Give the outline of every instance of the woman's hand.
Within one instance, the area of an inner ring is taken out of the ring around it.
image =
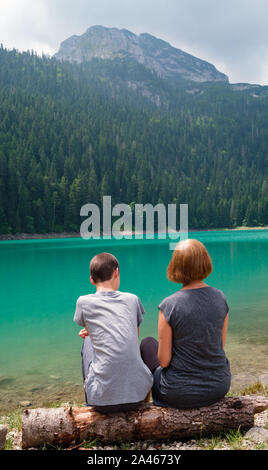
[[[85,339],[85,337],[89,336],[88,330],[85,328],[81,330],[80,331],[78,334],[82,339]]]

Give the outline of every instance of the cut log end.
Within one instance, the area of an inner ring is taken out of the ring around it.
[[[24,411],[22,418],[22,445],[24,449],[31,447],[41,447],[46,444],[55,445],[60,447],[72,445],[88,440],[97,438],[106,443],[109,442],[143,440],[179,439],[209,435],[233,429],[248,429],[254,425],[254,414],[259,413],[268,408],[268,400],[263,396],[226,397],[213,405],[196,409],[187,409],[164,408],[145,403],[135,411],[110,414],[103,414],[95,411],[93,407],[75,408],[28,409]]]

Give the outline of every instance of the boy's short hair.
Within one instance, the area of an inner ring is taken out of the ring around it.
[[[209,276],[213,268],[211,258],[206,248],[200,241],[193,239],[189,239],[179,242],[177,245],[167,269],[167,277],[172,282],[187,284],[193,281],[202,280]]]
[[[90,273],[94,283],[103,282],[111,279],[115,269],[119,268],[119,263],[115,256],[109,253],[103,253],[99,254],[92,258],[90,265]]]

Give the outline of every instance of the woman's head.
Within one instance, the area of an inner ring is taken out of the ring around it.
[[[179,242],[177,245],[167,269],[167,277],[172,282],[181,283],[184,285],[188,284],[193,281],[203,280],[203,279],[207,278],[212,271],[212,262],[209,253],[203,244],[197,240],[193,239],[189,239]]]

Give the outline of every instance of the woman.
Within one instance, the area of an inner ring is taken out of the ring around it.
[[[222,291],[208,285],[202,281],[212,272],[212,264],[211,259],[204,245],[198,241],[191,238],[178,243],[167,270],[167,276],[170,281],[184,284],[181,289],[163,300],[159,306],[159,318],[158,327],[159,343],[153,338],[145,338],[141,344],[141,356],[154,375],[154,382],[152,392],[153,398],[156,405],[180,408],[193,408],[207,406],[216,402],[225,396],[230,387],[231,376],[229,362],[225,355],[224,349],[227,333],[229,307]]]

